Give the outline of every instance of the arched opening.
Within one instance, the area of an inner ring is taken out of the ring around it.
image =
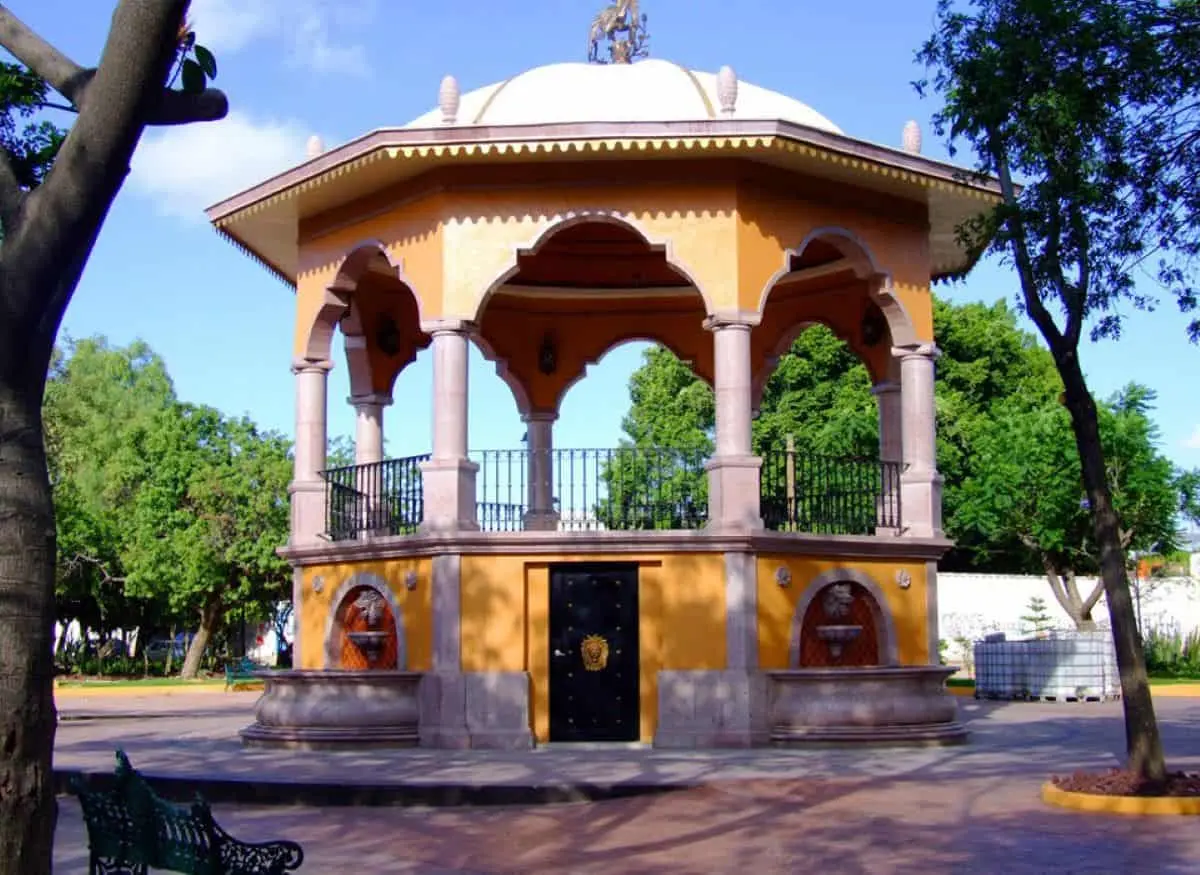
[[[395,670],[403,666],[401,621],[393,600],[385,590],[373,585],[351,581],[344,594],[336,604],[326,648],[328,667],[348,671]]]
[[[698,288],[669,260],[665,245],[652,245],[632,226],[605,216],[569,219],[517,254],[515,266],[489,293],[479,315],[479,343],[512,390],[527,425],[520,449],[479,450],[480,527],[502,529],[536,528],[565,530],[693,527],[703,524],[706,505],[704,477],[697,478],[701,491],[683,489],[684,470],[701,471],[706,453],[691,453],[621,433],[621,412],[626,386],[649,342],[671,350],[710,382],[713,368],[712,339],[703,327],[707,309]],[[573,386],[572,398],[590,399],[585,405],[563,403]]]
[[[799,647],[799,667],[863,667],[880,665],[879,626],[880,607],[864,586],[852,581],[838,581],[821,587],[806,609],[801,623]]]
[[[892,534],[900,529],[899,485],[901,457],[897,366],[892,350],[907,318],[887,301],[886,283],[875,270],[872,258],[847,233],[831,232],[812,237],[788,256],[787,264],[764,293],[761,322],[752,333],[754,427],[755,450],[762,458],[762,513],[765,524],[775,530],[844,535]]]
[[[404,434],[405,452],[388,443],[385,422],[388,408],[397,402],[404,407],[408,400],[395,397],[398,376],[407,371],[432,340],[422,329],[419,297],[379,243],[366,243],[348,254],[327,294],[327,303],[316,315],[310,333],[308,356],[336,362],[335,348],[341,347],[346,367],[331,370],[327,395],[347,402],[327,404],[326,427],[329,438],[324,476],[326,483],[327,534],[335,540],[354,538],[366,533],[404,533],[414,531],[421,520],[421,491],[418,466],[428,439],[424,434],[414,441]]]

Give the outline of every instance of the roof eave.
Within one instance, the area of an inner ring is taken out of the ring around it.
[[[574,140],[731,137],[779,138],[857,159],[878,163],[900,172],[912,173],[995,195],[1000,193],[998,181],[949,163],[827,131],[785,121],[721,120],[675,122],[587,123],[517,126],[461,126],[417,129],[397,128],[377,129],[282,172],[209,207],[205,214],[214,224],[267,199],[279,195],[378,150],[448,146],[484,146],[503,143],[549,143]]]

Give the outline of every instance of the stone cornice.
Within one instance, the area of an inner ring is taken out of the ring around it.
[[[846,559],[877,559],[937,561],[954,545],[950,540],[937,538],[846,536],[769,532],[724,532],[705,530],[674,531],[512,532],[493,533],[475,532],[376,537],[358,541],[282,547],[277,552],[295,567],[349,562],[432,556],[442,554],[497,555],[648,555],[664,553],[719,553],[734,552],[834,557]]]

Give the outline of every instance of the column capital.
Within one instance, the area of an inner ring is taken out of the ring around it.
[[[380,393],[370,393],[361,395],[352,395],[347,398],[347,403],[356,408],[363,406],[375,406],[384,407],[391,406],[393,402],[393,398],[390,394]]]
[[[328,373],[333,367],[332,361],[326,360],[312,360],[298,357],[293,360],[291,368],[293,374],[320,372]]]
[[[556,422],[559,416],[558,411],[532,411],[521,415],[522,421],[527,424],[536,423],[552,423]]]
[[[884,380],[873,385],[871,389],[871,394],[877,397],[883,395],[899,393],[901,391],[901,387],[897,382],[893,381]]]
[[[703,323],[703,328],[711,332],[716,332],[724,330],[744,330],[748,331],[761,323],[761,315],[757,311],[729,310],[727,311],[719,311],[706,317]]]
[[[423,320],[420,327],[423,332],[432,336],[442,335],[446,334],[468,336],[476,331],[477,327],[475,323],[465,319],[453,318],[437,318],[439,319]]]
[[[896,347],[892,347],[892,355],[902,360],[920,358],[928,359],[934,361],[941,356],[941,352],[935,343],[929,342]]]

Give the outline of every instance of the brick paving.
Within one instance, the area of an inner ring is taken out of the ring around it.
[[[299,774],[309,780],[378,780],[384,772],[399,780],[500,782],[617,779],[712,783],[659,795],[570,805],[439,809],[216,806],[221,822],[243,839],[293,838],[306,848],[305,873],[334,873],[352,867],[359,873],[698,873],[743,871],[759,873],[1098,872],[1195,872],[1200,870],[1200,822],[1182,818],[1143,819],[1084,815],[1044,807],[1037,796],[1040,783],[1055,770],[1116,764],[1123,745],[1119,704],[962,704],[974,738],[963,749],[673,752],[645,750],[582,752],[555,748],[526,754],[417,751],[362,754],[242,751],[231,738],[248,720],[254,694],[229,696],[106,704],[62,703],[67,719],[89,712],[107,719],[67,720],[59,728],[55,766],[110,764],[113,746],[123,744],[138,765],[176,766],[265,778]],[[1200,700],[1161,699],[1156,702],[1172,767],[1200,770]],[[56,845],[56,873],[86,872],[85,840],[77,803],[62,798]]]

